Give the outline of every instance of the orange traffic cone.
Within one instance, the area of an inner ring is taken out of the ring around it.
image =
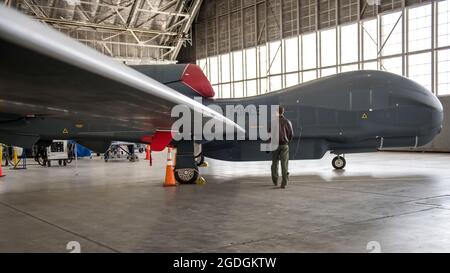
[[[163,186],[166,187],[176,186],[175,176],[174,175],[174,171],[172,163],[172,148],[168,148],[168,153],[166,169],[165,181]]]
[[[3,152],[3,148],[0,144],[0,177],[4,177],[5,175],[3,174],[2,167],[2,160]]]

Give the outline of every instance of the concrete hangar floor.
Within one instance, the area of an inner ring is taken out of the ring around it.
[[[433,154],[381,152],[373,154],[347,155],[347,168],[343,171],[334,171],[330,165],[331,155],[321,160],[290,162],[291,180],[286,190],[275,189],[271,183],[269,163],[233,163],[209,160],[210,167],[202,169],[207,185],[187,185],[169,188],[161,187],[164,178],[166,153],[155,153],[152,167],[143,159],[135,163],[124,161],[103,162],[100,158],[79,160],[77,172],[74,165],[47,168],[30,165],[26,171],[4,169],[6,177],[0,178],[0,252],[67,252],[68,243],[74,241],[79,243],[82,252],[333,252],[368,252],[372,251],[393,252],[450,252],[450,157],[445,154]]]

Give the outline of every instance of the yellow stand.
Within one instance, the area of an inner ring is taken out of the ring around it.
[[[202,177],[201,176],[196,180],[196,184],[199,185],[205,185],[206,184],[206,180]]]
[[[13,147],[13,164],[15,168],[18,164],[18,157],[16,149],[16,147]]]

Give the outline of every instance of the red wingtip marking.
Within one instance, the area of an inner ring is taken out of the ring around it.
[[[188,64],[186,67],[181,79],[183,83],[188,86],[196,92],[203,97],[210,98],[214,97],[215,93],[211,84],[207,78],[204,74],[200,67],[194,64]]]

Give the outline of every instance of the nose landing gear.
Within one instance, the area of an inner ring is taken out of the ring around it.
[[[344,169],[346,165],[346,161],[344,157],[340,155],[335,156],[332,161],[332,165],[335,169],[339,170]]]
[[[187,142],[179,142],[177,146],[177,151],[176,162],[174,172],[175,179],[178,183],[183,184],[194,184],[199,177],[199,173],[198,164],[202,162],[201,151],[197,154],[195,151],[194,143],[186,141]],[[197,158],[193,155],[198,155]]]

